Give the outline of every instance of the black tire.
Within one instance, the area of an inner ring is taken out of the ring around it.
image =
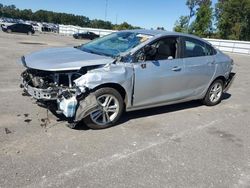
[[[210,86],[203,100],[202,101],[203,104],[207,106],[214,106],[220,103],[222,99],[223,94],[224,84],[222,80],[220,79],[218,79],[214,81]],[[220,85],[221,89],[220,93],[218,95],[220,96],[217,96],[216,100],[212,101],[211,97],[213,96],[210,96],[214,87],[214,86],[219,85]]]
[[[32,32],[30,31],[26,34],[31,36],[32,34]]]
[[[124,102],[122,97],[120,93],[115,89],[107,87],[103,88],[101,88],[95,91],[95,93],[94,93],[97,99],[100,98],[101,98],[101,96],[109,95],[117,99],[118,104],[119,106],[117,112],[117,114],[113,120],[104,125],[100,125],[93,121],[91,117],[93,117],[90,115],[85,118],[84,117],[84,122],[89,128],[97,130],[98,129],[103,129],[108,128],[112,126],[116,125],[116,124],[120,118],[123,112],[124,108]]]
[[[12,33],[12,30],[11,29],[7,29],[7,33]]]

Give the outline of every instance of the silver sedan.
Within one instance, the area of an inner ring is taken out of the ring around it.
[[[205,105],[212,106],[221,103],[223,92],[227,91],[231,84],[235,75],[232,71],[233,65],[233,60],[228,56],[216,49],[204,40],[192,35],[160,31],[144,30],[130,30],[113,33],[83,45],[76,47],[58,48],[48,49],[30,54],[22,57],[21,62],[27,68],[22,74],[22,85],[25,91],[33,97],[41,102],[51,103],[57,103],[55,112],[63,114],[67,117],[70,127],[74,128],[83,120],[88,127],[95,129],[100,129],[109,127],[115,125],[120,118],[124,110],[128,111],[149,108],[195,100],[201,100]]]

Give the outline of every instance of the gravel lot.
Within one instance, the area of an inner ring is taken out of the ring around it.
[[[231,55],[235,62],[235,69],[237,77],[228,94],[225,94],[224,99],[220,105],[213,107],[202,106],[199,102],[193,102],[134,112],[124,114],[121,125],[108,129],[99,131],[90,130],[83,126],[81,130],[72,130],[66,127],[66,122],[58,121],[55,116],[43,108],[39,107],[28,97],[22,95],[22,91],[19,87],[19,76],[23,68],[15,62],[23,55],[39,49],[58,46],[70,46],[79,44],[84,41],[76,40],[70,37],[54,35],[47,35],[43,34],[32,36],[13,34],[0,33],[0,130],[0,187],[114,187],[250,187],[250,101],[249,97],[250,85],[250,56]]]

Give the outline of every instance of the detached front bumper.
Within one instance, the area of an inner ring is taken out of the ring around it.
[[[69,90],[63,91],[59,88],[53,89],[54,88],[42,89],[37,88],[30,86],[23,78],[21,84],[26,92],[30,95],[35,99],[43,101],[55,101],[57,104],[57,108],[56,113],[61,114],[62,114],[67,118],[73,122],[78,122],[82,119],[84,118],[92,112],[98,109],[99,109],[99,105],[97,102],[95,95],[87,93],[85,93],[85,95],[82,99],[78,99],[76,95],[70,92]]]
[[[26,81],[25,82],[23,78],[21,78],[22,82],[21,80],[21,85],[24,89],[25,93],[26,92],[35,99],[39,100],[43,100],[47,101],[52,100],[57,100],[58,98],[59,93],[59,89],[54,88],[42,89],[37,88],[30,86]]]
[[[229,77],[226,82],[224,90],[224,92],[227,92],[231,86],[234,81],[235,77],[236,77],[236,73],[231,73],[230,72]]]

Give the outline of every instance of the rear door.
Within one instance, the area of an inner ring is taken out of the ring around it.
[[[214,52],[210,50],[208,45],[204,42],[199,40],[187,37],[183,37],[182,39],[183,53],[184,59],[183,57],[185,68],[185,90],[189,93],[190,97],[200,95],[207,90],[208,87],[211,81],[212,80],[216,70],[216,66],[215,61]]]

